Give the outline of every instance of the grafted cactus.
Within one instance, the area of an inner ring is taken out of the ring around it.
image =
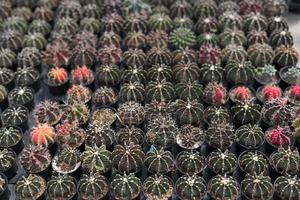
[[[268,166],[268,162],[267,158],[264,154],[259,151],[245,151],[245,152],[241,154],[238,161],[239,167],[242,171],[248,174],[260,174],[267,173],[269,167]]]
[[[297,176],[292,177],[288,176],[281,176],[277,178],[274,183],[274,187],[275,195],[279,197],[281,199],[299,199],[300,197],[299,193],[300,187],[300,183],[299,178],[295,177]]]
[[[220,175],[218,175],[212,178],[209,182],[207,186],[208,193],[212,198],[217,199],[228,199],[235,200],[239,198],[240,194],[240,188],[238,182],[232,177],[225,174],[224,176]]]
[[[176,143],[181,147],[185,149],[197,149],[201,147],[205,140],[205,134],[203,130],[199,127],[198,127],[191,125],[185,125],[181,127],[177,135],[176,136]]]
[[[67,175],[63,175],[57,174],[59,175],[53,175],[49,181],[47,183],[47,192],[49,197],[54,199],[58,198],[70,198],[74,197],[77,191],[76,188],[76,179],[71,176]]]
[[[57,67],[53,67],[55,68],[51,68],[47,74],[47,82],[49,86],[59,86],[65,84],[68,80],[68,75],[67,71],[63,68]]]
[[[284,127],[278,126],[267,130],[265,134],[265,138],[266,140],[272,147],[277,148],[284,147],[282,148],[287,148],[288,146],[292,146],[294,141],[292,133],[289,127],[288,126]]]
[[[44,193],[46,189],[46,182],[43,177],[37,175],[31,174],[27,175],[29,176],[22,176],[16,183],[15,189],[16,195],[18,198],[23,199],[37,199],[41,197]]]
[[[284,91],[284,96],[287,97],[289,102],[293,104],[298,105],[300,104],[300,86],[296,85],[286,88],[285,93]]]
[[[220,83],[214,82],[209,82],[203,91],[203,100],[207,103],[213,105],[219,106],[224,104],[227,102],[228,98],[228,93],[225,87]]]
[[[254,124],[255,123],[259,120],[261,115],[260,108],[261,108],[259,104],[256,104],[253,100],[249,100],[251,101],[239,102],[238,101],[237,105],[232,107],[231,110],[233,114],[233,118],[243,124],[250,123]]]
[[[46,123],[50,125],[52,125],[56,124],[60,120],[62,116],[62,112],[60,108],[58,103],[53,101],[45,101],[40,103],[35,107],[34,114],[36,122],[41,123]]]
[[[173,191],[173,184],[172,180],[168,177],[163,175],[156,175],[158,174],[147,177],[143,184],[143,192],[146,198],[151,199],[159,199],[166,200],[170,198],[171,198]]]
[[[197,175],[189,176],[191,175],[183,175],[185,176],[181,176],[177,181],[175,185],[176,191],[177,196],[182,199],[203,199],[206,195],[206,187],[205,182],[203,178]]]
[[[239,86],[232,88],[229,92],[229,96],[230,100],[236,103],[242,102],[246,102],[251,101],[254,97],[254,95],[251,89],[245,86]]]
[[[55,142],[56,136],[54,128],[50,126],[47,124],[42,124],[35,127],[34,127],[31,133],[31,142],[35,145],[40,145],[46,147],[47,147],[54,143]]]
[[[264,133],[262,129],[262,128],[257,125],[246,124],[241,126],[235,132],[237,139],[237,143],[243,147],[247,149],[256,149],[263,145],[264,141]]]
[[[218,174],[223,174],[221,175],[228,174],[233,174],[234,171],[237,167],[237,159],[235,155],[227,150],[226,150],[223,152],[220,150],[212,152],[211,152],[208,157],[207,163],[208,167],[213,173]]]
[[[193,175],[202,173],[206,166],[206,161],[204,156],[200,155],[200,153],[196,151],[183,151],[177,155],[176,160],[176,166],[179,171],[183,174]]]
[[[262,87],[261,87],[257,90],[257,94],[256,95],[259,101],[266,103],[267,102],[273,101],[281,97],[282,95],[282,91],[280,87],[275,85],[266,85]]]
[[[231,61],[229,62],[228,62],[225,68],[226,80],[235,84],[235,85],[242,84],[247,84],[253,81],[254,75],[254,67],[251,62],[247,61],[237,62],[239,61]]]
[[[206,123],[210,124],[214,122],[220,123],[225,122],[229,122],[230,120],[230,113],[228,109],[226,107],[210,106],[204,111],[203,118]]]
[[[174,159],[172,154],[170,151],[162,150],[156,150],[154,146],[154,148],[152,147],[147,153],[144,160],[144,163],[147,169],[150,173],[157,174],[165,174],[173,170],[174,166]]]

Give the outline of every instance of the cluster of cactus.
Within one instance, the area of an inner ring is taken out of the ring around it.
[[[289,127],[285,127],[277,126],[277,127],[270,129],[266,132],[265,137],[266,141],[271,145],[278,148],[281,147],[285,147],[285,148],[292,145],[293,143],[293,136]]]

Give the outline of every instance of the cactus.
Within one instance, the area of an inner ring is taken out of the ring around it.
[[[23,35],[17,31],[16,31],[9,29],[7,30],[3,30],[0,36],[0,46],[3,48],[7,48],[12,50],[13,51],[19,51],[23,46]]]
[[[267,30],[267,26],[268,26],[267,22],[267,18],[263,15],[259,13],[251,13],[248,15],[246,15],[243,21],[243,31],[244,29],[245,33],[249,33],[252,30],[264,31]]]
[[[217,12],[217,5],[215,1],[213,0],[206,1],[204,0],[198,0],[194,2],[194,4],[193,13],[195,18],[203,17],[216,16]]]
[[[134,31],[135,32],[131,32],[127,33],[125,38],[124,39],[125,46],[130,49],[144,49],[147,45],[147,37],[143,32],[139,31],[138,32]],[[144,53],[143,54],[144,56]]]
[[[173,170],[174,166],[173,160],[174,160],[172,153],[169,151],[161,149],[162,150],[156,150],[154,146],[154,150],[150,149],[151,150],[147,152],[144,161],[144,163],[148,171],[153,174],[165,174]]]
[[[195,33],[200,34],[206,33],[208,32],[213,33],[217,33],[218,29],[218,22],[216,18],[214,17],[202,17],[204,18],[199,18],[199,19],[195,25],[194,24],[194,29]]]
[[[100,85],[113,86],[118,85],[120,81],[121,76],[121,72],[118,66],[116,65],[111,64],[109,65],[103,65],[99,68],[97,70],[97,79]]]
[[[67,43],[62,41],[58,41],[47,45],[46,50],[42,53],[43,60],[46,64],[56,66],[67,66],[69,63],[70,53],[70,49]]]
[[[87,138],[86,139],[86,143],[91,146],[95,145],[99,147],[100,147],[103,145],[104,145],[108,148],[109,147],[113,144],[114,140],[115,131],[108,125],[99,123],[94,123],[89,125],[87,130],[86,131]]]
[[[34,146],[30,145],[32,146],[26,146],[23,150],[20,156],[20,162],[26,172],[33,173],[38,173],[43,171],[48,168],[51,163],[51,157],[48,149],[45,148],[41,146]]]
[[[149,103],[148,103],[145,105],[146,115],[147,120],[151,120],[154,119],[159,116],[164,116],[171,115],[174,111],[174,103],[172,102],[161,101],[153,100]]]
[[[68,147],[67,147],[63,149],[56,155],[56,161],[55,158],[53,162],[54,164],[52,165],[55,165],[57,171],[65,173],[69,173],[69,172],[74,170],[77,169],[78,165],[80,166],[81,162],[80,156],[80,152],[79,150]]]
[[[237,2],[229,0],[228,1],[224,1],[220,2],[219,6],[218,7],[218,13],[224,13],[222,12],[232,11],[237,12],[239,11],[239,7],[237,3]]]
[[[133,82],[135,83],[124,83],[121,87],[119,95],[120,95],[120,100],[125,102],[126,101],[130,101],[143,102],[144,100],[145,94],[145,90],[143,84],[142,84],[138,82]]]
[[[82,16],[82,9],[79,1],[70,1],[66,0],[68,1],[62,1],[57,8],[57,17],[59,18],[68,17],[72,18],[76,20],[80,19]]]
[[[68,103],[70,104],[79,103],[87,103],[91,100],[92,94],[90,89],[84,86],[80,85],[74,85],[69,89],[68,89],[66,98]]]
[[[91,84],[94,80],[94,78],[93,71],[86,66],[81,66],[83,67],[77,67],[71,71],[72,84],[73,83],[77,85],[83,84],[81,85],[87,85]]]
[[[76,188],[76,181],[74,177],[67,175],[63,175],[59,174],[51,177],[51,178],[47,183],[47,191],[49,198],[54,198],[52,199],[59,198],[70,198],[74,197],[77,191]]]
[[[254,66],[248,61],[240,61],[242,62],[236,61],[231,61],[229,62],[228,62],[225,68],[226,80],[235,84],[235,85],[242,84],[246,84],[252,82],[254,77]]]
[[[33,47],[26,47],[22,49],[22,50],[18,55],[17,60],[19,68],[20,67],[35,67],[41,64],[41,54],[39,50],[37,48]]]
[[[8,148],[6,147],[11,147],[17,144],[22,138],[23,137],[21,129],[20,129],[16,127],[10,126],[7,126],[0,128],[0,146],[3,147]]]
[[[29,112],[27,108],[22,106],[13,106],[6,108],[2,113],[2,120],[4,124],[6,124],[14,126],[19,126],[26,122],[28,118]]]
[[[125,10],[127,15],[137,14],[146,15],[150,13],[151,11],[151,6],[146,2],[142,0],[134,0],[136,1],[129,0],[125,0],[124,3]]]
[[[81,154],[82,164],[83,169],[88,172],[104,174],[102,173],[105,173],[112,169],[111,168],[112,162],[110,158],[111,156],[111,152],[107,150],[105,146],[98,147],[96,146],[90,147],[92,146],[88,146],[85,151]]]
[[[169,38],[167,33],[164,31],[159,30],[153,31],[153,30],[149,32],[147,36],[148,37],[147,41],[149,46],[152,47],[168,47]]]
[[[254,78],[261,84],[265,85],[266,84],[273,84],[277,82],[278,82],[278,78],[277,71],[273,65],[266,65],[263,67],[259,67],[255,69],[255,74]]]
[[[103,125],[109,125],[107,126],[113,125],[117,118],[116,110],[112,109],[114,108],[107,107],[103,107],[105,108],[99,108],[94,111],[91,117],[91,122],[92,124]]]
[[[175,115],[180,125],[188,124],[192,124],[199,125],[202,119],[203,111],[203,105],[196,100],[189,100],[185,101],[181,100],[177,100],[176,102],[175,109]]]
[[[257,43],[255,44],[250,46],[247,51],[249,59],[255,67],[262,67],[269,64],[273,64],[272,63],[274,57],[274,53],[272,47],[267,44],[261,44]]]
[[[274,128],[272,128],[267,130],[265,134],[265,139],[272,147],[277,148],[281,147],[286,148],[293,145],[293,136],[291,131],[289,127],[284,127],[278,126]]]
[[[138,128],[133,126],[134,127],[127,127],[126,125],[126,127],[119,129],[115,136],[116,140],[117,143],[123,145],[127,144],[131,144],[142,145],[144,141],[144,133],[142,129]]]
[[[203,46],[212,46],[217,47],[219,42],[219,37],[214,33],[202,33],[204,34],[200,34],[197,38],[197,42],[198,46],[202,47]]]
[[[85,124],[87,121],[89,117],[90,111],[86,104],[80,103],[75,103],[71,105],[67,105],[66,109],[64,113],[63,119],[66,119],[71,122],[76,121],[80,124]]]
[[[46,123],[50,125],[54,125],[55,124],[60,120],[62,116],[62,112],[60,108],[58,103],[53,101],[43,101],[45,102],[40,102],[36,107],[34,111],[35,121],[38,123],[42,124]]]
[[[216,105],[218,106],[226,103],[228,99],[228,93],[225,87],[220,83],[214,82],[209,82],[203,91],[203,100],[207,103],[212,105]]]
[[[112,31],[119,34],[120,33],[122,32],[124,23],[124,19],[119,14],[115,13],[110,13],[112,14],[108,14],[103,17],[102,16],[101,23],[101,28],[102,32],[108,31],[106,32]]]
[[[186,28],[178,28],[174,30],[170,33],[170,38],[171,46],[172,44],[175,48],[179,48],[192,47],[196,44],[196,36],[190,29]]]
[[[246,124],[241,126],[235,132],[237,139],[237,143],[243,147],[247,149],[256,149],[262,146],[264,142],[264,133],[262,129],[257,125]]]
[[[261,31],[254,30],[250,31],[247,35],[247,45],[250,46],[256,44],[254,43],[258,43],[262,44],[267,43],[267,44],[269,43],[269,39],[267,33],[265,31]]]
[[[184,0],[177,0],[171,5],[170,10],[170,14],[173,18],[178,17],[180,17],[191,16],[192,12],[192,7],[190,3],[188,1]]]
[[[170,65],[172,61],[172,55],[170,51],[167,48],[163,47],[152,47],[147,53],[147,61],[148,65],[163,64]]]
[[[42,176],[34,175],[35,174],[30,174],[27,176],[22,176],[16,183],[15,187],[15,191],[17,198],[24,199],[37,199],[41,197],[44,193],[46,189],[46,182]]]
[[[280,0],[274,0],[276,1],[271,0],[267,0],[264,5],[264,13],[268,16],[279,16],[284,14],[288,12],[288,5],[286,1]]]
[[[120,47],[121,39],[121,38],[117,33],[113,32],[104,32],[99,39],[99,46],[113,46]]]
[[[0,4],[0,19],[4,19],[8,18],[11,14],[12,10],[12,5],[10,1],[1,1]]]
[[[50,84],[56,86],[57,86],[65,84],[68,80],[68,74],[66,70],[67,69],[56,67],[50,69],[47,75],[47,80],[49,85]]]
[[[88,66],[93,65],[96,60],[97,53],[95,48],[91,46],[87,45],[82,45],[76,45],[73,49],[70,56],[70,62],[75,66],[81,66],[85,65]]]
[[[239,6],[240,8],[239,12],[243,15],[247,15],[253,13],[262,13],[264,8],[263,6],[264,6],[262,2],[259,0],[254,0],[246,1],[248,0],[243,0],[239,2]]]
[[[279,98],[272,101],[266,102],[263,107],[261,111],[262,115],[262,119],[266,122],[269,122],[270,125],[279,125],[288,124],[292,120],[295,115],[295,111],[293,106],[289,104],[286,98]]]
[[[15,53],[11,50],[7,48],[0,48],[0,65],[1,69],[2,67],[6,68],[10,68],[14,67],[15,64],[17,60],[17,57]]]
[[[34,47],[40,50],[44,49],[46,45],[47,42],[44,36],[40,33],[30,33],[32,34],[25,35],[24,38],[24,47]]]
[[[258,122],[260,118],[261,114],[260,110],[261,106],[258,104],[256,104],[253,100],[249,100],[251,101],[239,102],[236,105],[231,108],[231,110],[233,114],[233,118],[243,124],[249,123],[253,124]]]
[[[221,49],[218,47],[213,46],[211,45],[207,45],[209,46],[204,46],[200,47],[199,52],[199,58],[198,63],[202,65],[203,64],[216,64],[220,62],[221,60]]]
[[[291,67],[288,66],[283,68],[280,71],[280,78],[285,82],[291,85],[298,85],[300,82],[300,68],[296,66],[293,66]]]
[[[296,175],[299,173],[300,169],[300,157],[298,149],[296,149],[292,150],[289,146],[287,149],[281,148],[271,154],[269,159],[271,167],[278,173],[282,175]]]
[[[205,140],[205,135],[204,131],[200,128],[195,126],[189,125],[185,125],[181,127],[177,135],[176,136],[176,143],[181,147],[185,149],[197,149],[201,147]]]
[[[46,124],[41,124],[36,127],[35,126],[31,132],[31,142],[35,145],[40,145],[46,147],[47,147],[54,143],[56,138],[56,136],[54,128]]]
[[[179,171],[183,174],[192,175],[194,175],[202,173],[206,166],[206,160],[204,156],[201,156],[199,152],[195,151],[183,151],[179,153],[176,158],[176,166]]]
[[[123,60],[127,66],[143,66],[146,60],[146,55],[142,49],[129,49],[123,53]]]
[[[279,67],[290,66],[295,66],[297,63],[299,58],[299,54],[296,49],[292,47],[287,47],[281,46],[277,48],[276,48],[274,52],[275,54],[274,58],[273,63]]]
[[[300,183],[299,178],[295,177],[297,176],[292,177],[288,176],[281,176],[277,178],[274,183],[274,187],[275,195],[281,199],[299,199],[300,197],[299,193],[300,187]]]
[[[148,29],[148,22],[146,17],[142,15],[138,14],[127,15],[126,17],[124,25],[124,30],[126,33],[131,32],[137,32],[146,33]]]
[[[172,52],[173,56],[173,63],[176,64],[180,63],[181,62],[187,63],[191,62],[192,63],[197,61],[197,53],[194,49],[187,47],[185,48],[181,48],[176,50]]]
[[[154,81],[158,80],[159,81],[165,80],[167,81],[171,81],[172,79],[172,70],[171,66],[163,64],[157,64],[153,66],[148,70],[148,71],[147,75],[149,80]]]
[[[180,62],[174,66],[173,71],[173,75],[174,79],[178,82],[185,80],[189,80],[193,81],[198,80],[200,75],[200,71],[198,65],[195,63],[191,62],[183,63],[185,62]]]
[[[199,80],[204,84],[209,84],[207,83],[212,82],[216,81],[217,82],[222,81],[224,72],[224,67],[223,69],[219,63],[214,64],[204,63],[201,67],[199,71]]]
[[[204,110],[203,118],[204,120],[207,124],[210,124],[214,122],[220,123],[225,122],[229,122],[230,120],[230,113],[228,109],[225,107],[211,106]]]
[[[56,139],[57,141],[60,146],[61,147],[65,147],[69,146],[75,148],[79,146],[84,142],[85,138],[85,131],[84,133],[83,129],[80,129],[78,124],[76,121],[72,122],[66,120],[60,124],[56,126],[56,134],[57,132]]]
[[[79,28],[78,25],[74,19],[70,18],[66,17],[68,18],[61,18],[57,19],[55,23],[53,28],[56,33],[60,34],[73,35],[77,32]]]
[[[181,16],[183,17],[175,17],[173,20],[173,26],[175,29],[178,28],[185,28],[192,29],[193,27],[193,20],[186,16]]]
[[[262,174],[267,173],[268,169],[268,161],[265,155],[259,151],[246,151],[240,155],[239,160],[239,166],[242,171],[248,174]]]
[[[172,101],[175,95],[174,87],[172,83],[165,80],[161,80],[163,81],[150,81],[147,86],[146,89],[146,96],[148,100],[167,101]]]
[[[215,199],[228,199],[235,200],[239,198],[240,194],[240,187],[238,183],[232,176],[228,176],[225,174],[224,176],[220,175],[218,175],[212,178],[208,183],[207,188],[209,196],[210,196]]]
[[[299,105],[300,101],[300,87],[296,85],[295,85],[293,86],[292,86],[286,89],[285,94],[284,92],[284,96],[285,96],[289,99],[287,100],[293,104],[298,105]]]
[[[11,15],[12,13],[12,17],[20,17],[27,21],[27,22],[30,21],[31,21],[32,17],[32,12],[30,8],[26,7],[22,7],[24,6],[20,7],[16,7],[13,9]]]
[[[92,18],[100,19],[103,13],[103,12],[99,6],[98,6],[96,2],[94,3],[89,3],[83,6],[83,13],[82,11],[83,17]]]
[[[78,184],[78,191],[80,196],[83,200],[94,199],[92,198],[98,199],[96,198],[100,199],[104,198],[108,193],[109,191],[109,187],[107,179],[103,176],[98,173],[94,173],[96,174],[89,174],[91,175],[83,174]]]
[[[234,128],[231,124],[224,122],[219,123],[217,122],[212,122],[209,126],[206,132],[206,138],[209,145],[214,148],[220,148],[218,149],[224,150],[228,148],[232,145],[235,140]]]
[[[283,30],[287,31],[289,29],[288,24],[286,20],[283,16],[273,16],[275,17],[270,17],[268,21],[268,26],[267,31],[269,35],[274,31],[285,31]]]
[[[99,49],[98,52],[98,59],[103,65],[118,64],[121,62],[122,52],[122,50],[118,47],[112,46],[113,45],[109,46],[105,46]]]
[[[140,171],[143,165],[143,160],[144,162],[145,155],[141,147],[141,146],[133,144],[125,144],[124,146],[120,145],[115,145],[113,150],[111,154],[111,159],[113,167],[114,167],[120,172],[135,173]]]
[[[43,20],[47,22],[51,22],[52,21],[54,17],[54,13],[53,12],[50,8],[43,6],[39,7],[36,7],[35,11],[34,9],[33,18],[35,19],[39,19]]]
[[[257,96],[259,100],[263,102],[276,100],[282,96],[282,91],[280,87],[278,86],[268,85],[266,85],[257,91]]]
[[[110,185],[111,193],[114,199],[133,199],[138,198],[139,194],[140,196],[142,184],[139,178],[136,177],[132,174],[128,174],[130,175],[122,174],[124,175],[117,174],[112,181]]]
[[[29,24],[28,30],[28,33],[32,33],[31,34],[35,33],[39,33],[45,36],[46,35],[50,33],[51,26],[46,21],[38,19],[34,20]]]
[[[237,167],[237,159],[235,155],[227,150],[226,149],[223,153],[221,150],[217,150],[210,153],[207,160],[208,166],[209,169],[216,174],[233,174],[233,173]]]
[[[69,44],[72,46],[76,45],[91,46],[95,48],[96,48],[98,44],[97,45],[98,40],[97,36],[91,32],[86,30],[81,30],[83,31],[78,32],[75,36],[73,40],[77,41],[76,42],[72,41],[69,41]]]
[[[243,31],[239,30],[234,30],[226,29],[228,30],[224,30],[219,36],[219,43],[221,47],[226,47],[226,46],[231,44],[240,45],[242,46],[246,44],[247,39]]]
[[[0,149],[0,170],[1,172],[5,172],[9,170],[14,165],[16,161],[16,154],[13,150],[6,148],[4,149]]]
[[[237,62],[241,62],[245,61],[247,57],[247,53],[243,46],[236,45],[232,44],[227,46],[223,49],[221,55],[222,53],[222,62],[227,63],[236,61]]]
[[[6,68],[0,68],[0,84],[4,86],[5,86],[12,82],[14,78],[14,71],[10,69]]]
[[[234,102],[246,102],[252,100],[254,98],[254,94],[253,93],[248,87],[244,86],[238,86],[233,88],[232,88],[229,93],[229,95],[230,99]]]
[[[156,30],[164,31],[169,32],[171,30],[172,26],[172,20],[169,16],[164,13],[157,13],[152,15],[151,15],[149,19],[149,25],[151,29]]]
[[[11,30],[16,31],[22,34],[26,33],[27,32],[28,24],[26,20],[22,17],[16,16],[12,16],[7,18],[2,22],[1,29],[5,31],[6,30]]]
[[[281,46],[292,47],[293,45],[293,39],[292,34],[288,31],[277,31],[275,30],[270,36],[270,45],[274,48],[280,47]]]
[[[203,199],[206,195],[206,189],[205,180],[201,177],[197,175],[189,176],[191,175],[183,175],[185,176],[181,176],[177,181],[175,185],[176,191],[175,189],[177,196],[181,199]]]
[[[118,94],[113,88],[104,86],[99,88],[94,92],[93,99],[93,103],[95,103],[97,105],[111,105],[117,102],[119,97],[118,98]]]
[[[84,17],[86,18],[82,18],[80,22],[80,26],[79,28],[84,31],[90,32],[91,33],[95,33],[95,34],[99,33],[100,29],[100,21],[98,19],[94,18],[90,18]]]
[[[147,79],[147,72],[141,67],[138,66],[134,67],[129,67],[123,71],[121,79],[122,79],[122,82],[128,82],[126,83],[132,82],[136,82],[145,83]]]
[[[241,190],[244,196],[249,199],[256,199],[267,200],[272,198],[274,191],[270,176],[258,175],[259,174],[250,175],[252,174],[248,174],[244,177],[246,178],[241,182]]]
[[[49,9],[55,8],[57,7],[59,2],[57,1],[59,0],[38,0],[40,1],[36,2],[36,5],[42,7],[51,8]]]
[[[240,30],[242,27],[242,17],[235,11],[230,10],[225,12],[224,11],[221,15],[220,13],[219,21],[219,25],[221,30],[226,31],[226,29],[233,30]],[[241,35],[243,35],[242,33]]]
[[[183,80],[175,85],[175,92],[177,96],[177,98],[185,101],[190,100],[198,100],[202,98],[203,91],[202,90],[202,85],[201,85],[196,81],[186,80],[188,81]]]
[[[144,107],[140,104],[136,102],[132,101],[128,101],[120,105],[118,111],[118,116],[119,120],[122,125],[126,125],[130,126],[135,125],[139,125],[143,123],[145,118],[145,111]]]
[[[167,200],[167,199],[171,198],[173,191],[173,184],[172,180],[168,177],[163,175],[158,175],[157,174],[147,177],[143,184],[143,192],[146,198],[149,199],[158,199]]]

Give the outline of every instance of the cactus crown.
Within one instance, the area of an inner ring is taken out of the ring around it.
[[[136,102],[132,101],[128,101],[120,105],[119,109],[118,110],[118,116],[121,123],[121,124],[130,126],[135,125],[139,125],[142,123],[143,123],[145,116],[145,112],[144,107],[140,104]]]
[[[281,77],[284,81],[290,84],[299,84],[300,82],[300,68],[298,67],[292,67],[288,68],[285,72],[282,72]]]
[[[56,85],[60,85],[66,83],[68,79],[68,75],[66,70],[64,68],[60,68],[56,67],[54,68],[52,68],[48,73],[48,79],[49,83]]]
[[[201,156],[199,152],[195,151],[183,151],[179,153],[176,158],[176,166],[179,171],[184,174],[190,174],[188,175],[198,174],[202,172],[205,169],[206,165],[206,161],[204,156]]]
[[[53,125],[57,123],[61,118],[62,116],[62,112],[58,103],[53,101],[45,101],[40,103],[36,106],[36,107],[34,111],[35,120],[37,123]]]
[[[215,151],[209,154],[208,159],[208,166],[214,173],[219,174],[232,174],[236,168],[237,166],[237,159],[235,155],[227,150],[226,149],[223,153],[221,150],[217,150],[219,151]]]
[[[81,161],[80,156],[81,155],[79,150],[68,147],[66,147],[59,152],[57,156],[57,161],[56,165],[57,165],[59,171],[65,172],[69,172],[72,171],[77,168],[79,162],[80,165]]]
[[[78,189],[80,196],[84,199],[90,199],[97,198],[101,199],[101,198],[105,197],[109,190],[109,187],[108,182],[105,177],[101,175],[98,173],[93,173],[95,174],[86,175],[88,174],[83,174],[79,182],[79,186]]]
[[[174,163],[173,162],[173,156],[171,152],[170,151],[166,151],[162,149],[160,150],[156,150],[156,148],[152,146],[150,149],[150,151],[148,151],[144,160],[144,164],[145,164],[149,172],[159,174],[164,174],[170,172],[173,168]]]
[[[66,146],[77,147],[77,146],[82,144],[85,138],[85,137],[84,133],[82,129],[79,129],[79,125],[76,121],[70,122],[67,119],[60,124],[56,126],[56,130],[57,134],[56,139],[57,137],[57,141],[62,147]]]
[[[76,192],[76,179],[69,175],[63,175],[59,174],[57,175],[53,175],[49,181],[47,183],[47,192],[50,198],[70,198],[74,196]]]
[[[3,172],[4,172],[8,170],[13,166],[16,161],[16,155],[14,151],[10,149],[4,148],[6,149],[0,149],[0,171]]]
[[[177,195],[182,199],[202,199],[205,197],[206,193],[206,187],[205,182],[203,178],[197,175],[189,176],[191,175],[182,175],[177,181],[175,185]]]
[[[22,138],[22,133],[21,129],[20,129],[16,127],[11,126],[8,126],[0,128],[0,146],[3,147],[10,147],[16,145]]]
[[[188,149],[198,149],[202,145],[205,140],[205,134],[201,128],[195,126],[189,125],[183,125],[176,136],[176,140],[177,144],[183,148]]]
[[[167,199],[171,197],[173,192],[173,183],[170,178],[167,177],[167,176],[155,174],[155,175],[150,176],[144,181],[143,186],[143,191],[146,198],[151,199]]]
[[[298,99],[299,101],[300,97],[300,86],[296,85],[292,86],[291,86],[289,90],[289,94],[288,94],[290,99],[289,99],[292,103],[291,99],[296,100],[293,102],[297,102]]]
[[[35,127],[34,127],[31,133],[31,142],[35,145],[41,145],[46,147],[55,142],[55,138],[56,138],[55,132],[53,127],[48,125],[49,124],[42,124]]]
[[[23,199],[36,199],[40,197],[45,192],[46,186],[46,182],[43,177],[33,174],[29,174],[28,176],[24,177],[24,176],[16,182],[16,188],[15,186],[16,195],[18,198]]]
[[[267,101],[271,101],[278,98],[282,95],[282,91],[281,91],[280,87],[276,86],[268,85],[264,87],[263,86],[262,92],[261,90],[264,99]]]
[[[251,90],[248,87],[244,86],[239,86],[235,88],[230,92],[229,96],[230,96],[232,100],[237,101],[243,102],[251,100],[253,98],[253,94]]]
[[[221,105],[226,103],[227,99],[228,98],[226,89],[223,85],[216,82],[210,82],[205,88],[203,92],[203,97],[206,102],[213,105]]]
[[[280,176],[275,180],[274,185],[275,194],[280,198],[283,199],[295,198],[296,199],[300,198],[299,189],[300,191],[300,180],[295,175],[294,177],[288,176]]]
[[[73,83],[80,85],[78,84],[88,85],[94,81],[94,78],[93,71],[86,66],[85,65],[80,67],[78,66],[74,69],[72,70],[71,74]]]
[[[258,151],[245,151],[245,153],[241,154],[239,158],[239,167],[246,173],[253,174],[258,173],[256,174],[265,173],[268,169],[268,161],[265,155]]]

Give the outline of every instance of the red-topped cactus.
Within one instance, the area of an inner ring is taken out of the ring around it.
[[[31,133],[31,142],[36,145],[41,145],[46,147],[55,142],[55,132],[53,127],[48,125],[49,124],[42,124],[35,127],[34,127],[32,132]]]
[[[57,67],[53,67],[55,68],[51,68],[48,73],[48,80],[47,80],[49,84],[54,85],[61,85],[67,82],[68,80],[68,75],[67,71],[63,68]]]
[[[277,86],[273,85],[267,85],[263,87],[259,89],[258,89],[257,93],[257,97],[261,102],[270,101],[271,101],[280,97],[281,97],[282,93],[281,88]]]
[[[226,103],[228,98],[227,90],[226,89],[223,85],[216,82],[210,82],[212,83],[208,83],[208,84],[204,90],[203,93],[203,100],[207,103],[213,105],[221,105]]]
[[[287,97],[289,102],[293,103],[291,104],[299,105],[300,103],[300,87],[299,85],[295,85],[293,86],[292,86],[286,89],[285,93],[285,97]]]
[[[221,58],[221,52],[220,48],[210,45],[206,46],[204,46],[200,47],[199,52],[199,61],[198,59],[199,64],[204,64],[206,63],[211,64],[215,64],[220,62]]]
[[[235,102],[235,101],[239,101],[244,102],[249,100],[253,98],[253,94],[251,90],[247,87],[245,86],[239,86],[235,88],[234,88],[230,91],[229,98],[230,96],[231,100]]]
[[[292,145],[292,140],[291,136],[290,129],[286,127],[277,126],[277,127],[266,132],[265,136],[268,143],[269,142],[272,146],[279,147],[286,147]]]
[[[93,71],[89,68],[87,66],[83,65],[84,66],[78,66],[74,69],[73,69],[71,73],[72,83],[75,84],[89,85],[90,84],[94,81],[94,76]]]

